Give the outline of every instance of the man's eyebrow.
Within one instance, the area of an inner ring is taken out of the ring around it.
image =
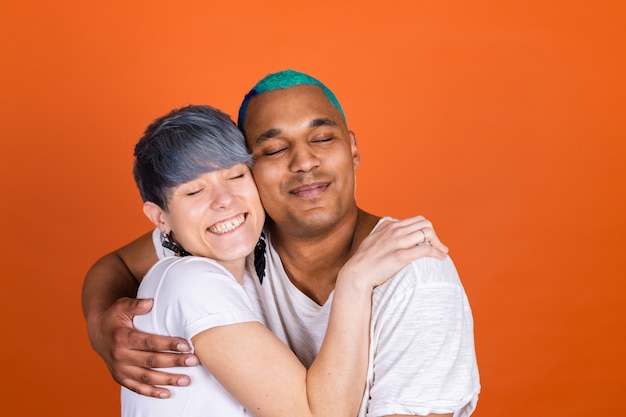
[[[280,129],[271,129],[267,131],[258,136],[255,142],[255,146],[257,146],[261,144],[265,141],[272,138],[277,136],[280,135],[281,131]]]
[[[337,127],[338,125],[337,123],[329,118],[319,118],[313,120],[309,123],[309,127],[312,128],[323,126]]]
[[[283,130],[275,128],[274,129],[270,129],[258,136],[255,141],[254,146],[259,146],[264,142],[270,139],[280,135]],[[336,122],[329,118],[318,118],[312,120],[309,124],[309,128],[315,128],[323,126],[336,127],[340,126]]]

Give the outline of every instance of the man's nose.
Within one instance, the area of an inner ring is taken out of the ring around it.
[[[292,148],[292,157],[290,163],[290,170],[293,172],[307,172],[319,166],[320,160],[318,157],[308,145],[300,145]]]

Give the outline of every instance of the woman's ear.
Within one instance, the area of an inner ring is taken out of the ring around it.
[[[169,226],[167,223],[165,214],[164,210],[154,203],[148,201],[143,204],[143,211],[147,218],[158,228],[164,233],[169,233]]]

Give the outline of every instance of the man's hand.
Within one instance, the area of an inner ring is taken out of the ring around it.
[[[167,389],[153,386],[158,385],[187,386],[191,382],[189,376],[156,371],[149,368],[162,368],[178,366],[195,366],[199,364],[198,357],[190,353],[190,346],[185,339],[144,333],[133,328],[133,316],[147,313],[152,307],[152,300],[122,298],[102,313],[88,318],[88,331],[90,342],[95,351],[103,358],[115,381],[129,389],[140,394],[160,398],[169,398],[171,394]]]

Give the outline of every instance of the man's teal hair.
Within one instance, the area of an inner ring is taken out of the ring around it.
[[[289,69],[278,72],[269,74],[259,81],[246,95],[240,107],[238,117],[238,127],[243,130],[249,102],[255,96],[262,93],[280,89],[285,89],[299,85],[315,85],[321,87],[324,93],[329,100],[339,111],[346,122],[345,114],[339,102],[331,90],[326,87],[323,83],[311,76],[304,73]]]

